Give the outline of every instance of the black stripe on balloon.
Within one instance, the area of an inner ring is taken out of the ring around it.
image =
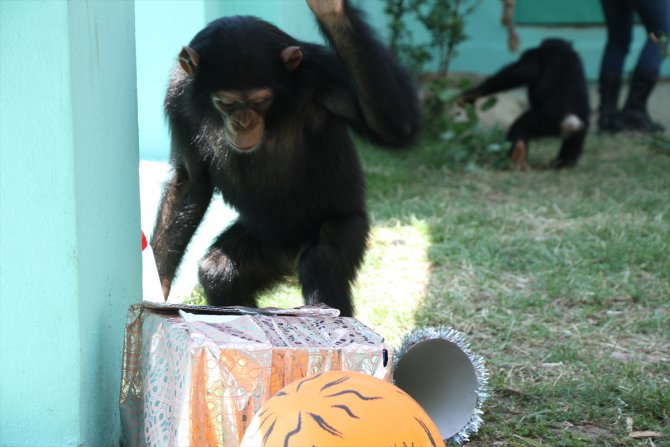
[[[264,435],[263,437],[262,446],[265,447],[272,432],[275,426],[277,419],[275,418],[268,430]]]
[[[359,417],[352,412],[349,408],[348,406],[339,404],[341,405],[331,405],[331,407],[341,409],[347,413],[349,417],[357,419],[359,419]]]
[[[376,396],[364,396],[357,391],[355,390],[346,390],[325,396],[326,397],[336,397],[341,396],[347,394],[353,394],[362,400],[368,401],[373,400],[382,399],[382,397]]]
[[[316,379],[323,373],[319,373],[319,374],[312,376],[309,377],[303,380],[297,385],[296,392],[300,390],[300,387],[305,383]]]
[[[288,447],[289,446],[289,442],[291,437],[297,434],[301,431],[301,427],[302,423],[301,418],[301,412],[299,412],[298,417],[298,423],[295,429],[287,433],[287,434],[284,440],[284,447]]]
[[[269,414],[260,422],[259,427],[262,427],[266,422],[267,421],[273,416],[273,414]],[[259,416],[263,416],[261,415],[259,414]],[[275,416],[275,420],[276,422],[276,418]]]
[[[341,378],[326,384],[322,387],[320,391],[322,391],[330,387],[335,386],[349,379],[349,377],[343,377]]]
[[[431,446],[436,447],[437,447],[436,443],[431,434],[430,431],[424,422],[418,418],[415,417],[415,419],[423,429],[430,440]]]
[[[320,416],[316,414],[312,413],[308,413],[312,418],[317,423],[319,427],[331,435],[335,436],[342,437],[342,433],[338,430],[329,424]]]

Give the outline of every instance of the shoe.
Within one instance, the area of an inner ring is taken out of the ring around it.
[[[665,130],[662,125],[652,120],[647,111],[647,100],[655,86],[658,79],[658,72],[653,72],[640,70],[636,70],[632,75],[627,100],[622,110],[614,116],[614,125],[622,130],[647,132],[651,133]]]
[[[600,101],[598,109],[598,119],[597,123],[599,132],[605,132],[614,133],[620,130],[615,118],[617,114],[617,107],[621,83],[621,77],[619,74],[605,73],[601,73],[599,80],[599,89]]]

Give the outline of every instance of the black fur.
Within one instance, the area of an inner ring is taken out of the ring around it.
[[[164,190],[152,242],[161,281],[169,287],[188,243],[206,211],[214,191],[219,189],[226,203],[239,211],[239,218],[219,236],[200,263],[200,280],[210,305],[256,305],[256,294],[297,273],[306,303],[323,302],[350,316],[353,312],[350,286],[362,261],[369,229],[364,197],[364,180],[349,128],[376,143],[391,147],[405,147],[415,139],[420,125],[417,96],[408,76],[373,35],[356,9],[345,3],[348,24],[319,23],[331,47],[299,42],[272,25],[252,17],[225,17],[210,23],[189,45],[201,55],[196,76],[189,76],[177,65],[172,73],[165,103],[172,139],[171,162],[175,172]],[[216,90],[242,90],[268,86],[274,93],[274,101],[265,115],[265,135],[262,143],[249,154],[232,150],[224,135],[221,114],[212,106],[211,93]],[[301,46],[303,57],[299,66],[289,73],[284,67],[279,53],[288,46]]]
[[[503,68],[476,87],[463,93],[461,101],[473,101],[477,98],[518,87],[527,86],[530,108],[516,119],[509,130],[507,139],[512,142],[512,148],[519,141],[523,141],[527,147],[529,140],[550,136],[559,136],[563,138],[563,143],[557,156],[552,163],[554,168],[574,167],[581,155],[585,138],[588,130],[590,109],[587,85],[582,62],[568,41],[556,38],[543,40],[540,46],[524,52],[518,61]],[[584,123],[580,129],[567,135],[561,134],[561,124],[568,115],[575,115]]]

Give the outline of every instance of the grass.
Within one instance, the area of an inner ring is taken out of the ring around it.
[[[591,136],[578,168],[559,172],[542,169],[557,152],[557,141],[548,140],[531,146],[531,172],[519,173],[480,164],[455,170],[445,144],[423,145],[411,151],[393,154],[364,147],[361,151],[368,181],[368,203],[374,226],[370,247],[356,286],[357,317],[394,343],[415,326],[448,325],[465,333],[472,349],[486,359],[492,394],[485,405],[484,425],[470,442],[469,446],[670,446],[670,151],[642,136]],[[301,304],[299,290],[290,284],[262,298],[261,305],[293,306]],[[657,431],[661,437],[635,439],[630,431]]]

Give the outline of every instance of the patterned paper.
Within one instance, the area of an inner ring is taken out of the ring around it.
[[[336,310],[322,306],[308,306],[292,310],[266,309],[260,311],[244,308],[200,308],[180,305],[169,306],[144,303],[130,307],[125,339],[120,405],[124,446],[199,446],[238,446],[246,428],[259,407],[280,389],[299,378],[330,370],[348,370],[362,372],[387,381],[391,381],[392,349],[385,345],[383,338],[355,319],[339,317]],[[227,313],[218,322],[213,323],[177,313],[179,310]]]

